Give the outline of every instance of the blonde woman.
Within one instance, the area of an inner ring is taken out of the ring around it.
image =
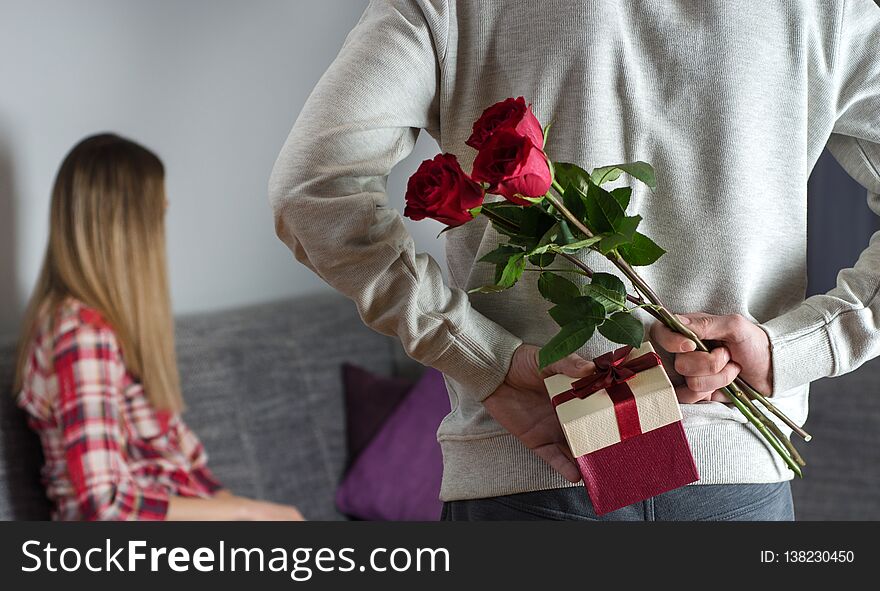
[[[98,135],[83,140],[67,155],[57,175],[52,195],[49,243],[42,271],[26,313],[15,382],[19,405],[28,413],[29,423],[41,438],[45,459],[42,475],[55,519],[66,520],[302,520],[297,508],[237,497],[222,488],[208,468],[203,446],[180,418],[183,406],[176,363],[165,259],[164,224],[166,205],[163,164],[153,153],[131,141],[112,135]]]

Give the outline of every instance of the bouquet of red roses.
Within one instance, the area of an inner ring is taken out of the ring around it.
[[[634,268],[655,263],[666,251],[638,230],[642,216],[626,214],[633,187],[604,188],[625,174],[653,189],[657,184],[653,167],[644,161],[604,166],[588,171],[576,164],[553,162],[544,151],[546,133],[523,97],[507,99],[487,108],[475,124],[467,145],[478,151],[470,175],[464,172],[454,154],[442,154],[424,162],[408,182],[405,215],[415,220],[433,218],[454,228],[483,214],[506,240],[480,260],[496,266],[495,283],[473,291],[498,293],[515,285],[528,270],[536,273],[539,293],[554,305],[548,313],[561,330],[540,349],[539,361],[542,368],[580,349],[597,330],[610,341],[639,349],[646,337],[642,322],[631,312],[640,308],[674,331],[693,341],[697,350],[708,352],[710,347],[674,315]],[[811,437],[745,381],[739,378],[722,390],[799,477],[804,461],[780,428],[764,412],[772,413],[807,441]],[[614,274],[594,272],[585,261],[587,252],[608,259],[635,288],[629,292],[622,278]],[[590,282],[580,287],[565,275],[584,275]],[[486,202],[487,194],[500,195],[504,200]]]

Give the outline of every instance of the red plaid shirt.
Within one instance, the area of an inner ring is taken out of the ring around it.
[[[60,308],[54,331],[50,331],[48,322],[33,342],[19,404],[28,414],[30,426],[40,435],[45,459],[42,476],[48,497],[54,504],[53,518],[63,520],[163,520],[166,515],[170,496],[208,497],[221,488],[207,467],[204,448],[178,415],[154,410],[141,385],[127,370],[113,331],[97,312],[72,299]]]

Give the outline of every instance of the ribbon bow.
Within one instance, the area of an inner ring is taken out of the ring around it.
[[[571,389],[552,398],[552,404],[556,407],[575,398],[583,399],[601,390],[606,390],[613,403],[621,441],[640,435],[642,431],[636,402],[633,392],[626,383],[638,373],[650,368],[662,365],[660,358],[656,353],[650,352],[628,361],[625,360],[632,350],[633,346],[626,346],[595,358],[596,372],[573,383]]]
[[[636,358],[626,361],[626,357],[632,352],[633,346],[625,346],[595,358],[596,372],[573,383],[571,389],[552,398],[553,406],[558,406],[575,398],[583,399],[592,394],[601,390],[607,390],[614,385],[623,383],[632,379],[637,373],[662,364],[659,356],[653,352],[649,352]]]

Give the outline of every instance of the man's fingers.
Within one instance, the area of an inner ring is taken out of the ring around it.
[[[690,352],[695,351],[696,345],[689,339],[680,334],[669,329],[662,322],[655,322],[651,328],[651,336],[654,341],[665,350],[672,353]],[[682,318],[681,314],[678,318]]]
[[[718,389],[728,386],[739,374],[742,368],[737,364],[731,361],[717,374],[705,376],[686,376],[685,379],[688,387],[695,392],[712,392]]]
[[[719,316],[702,313],[679,314],[680,318],[688,318],[687,326],[702,339],[722,340],[730,342],[739,342],[746,337],[750,322],[743,316],[736,314]]]
[[[731,403],[730,399],[720,390],[716,390],[712,392],[697,392],[691,389],[686,385],[675,387],[676,395],[680,403],[685,404],[692,404],[711,400],[724,403]]]
[[[725,347],[717,347],[708,353],[700,351],[688,352],[675,355],[674,368],[681,376],[706,376],[718,374],[730,362],[731,358],[729,350]]]
[[[557,374],[563,374],[572,377],[585,377],[595,371],[595,365],[591,362],[576,354],[572,354],[552,364],[545,368],[541,373],[541,377],[544,378]]]
[[[712,396],[712,392],[699,392],[692,390],[686,385],[676,386],[675,390],[679,403],[684,404],[692,404],[706,400],[710,400]]]
[[[572,483],[578,483],[581,479],[580,471],[568,451],[563,445],[553,443],[534,448],[533,452],[544,460],[556,471]]]
[[[702,313],[690,313],[686,314],[679,314],[678,318],[702,340],[719,340],[729,342],[739,342],[747,338],[753,325],[748,319],[738,314],[718,316]],[[651,332],[652,339],[667,351],[673,353],[691,352],[696,350],[695,344],[685,337],[676,332],[671,330],[661,323],[657,322],[652,325]]]
[[[712,393],[711,400],[724,403],[731,403],[730,398],[720,390],[716,390],[716,391]]]

